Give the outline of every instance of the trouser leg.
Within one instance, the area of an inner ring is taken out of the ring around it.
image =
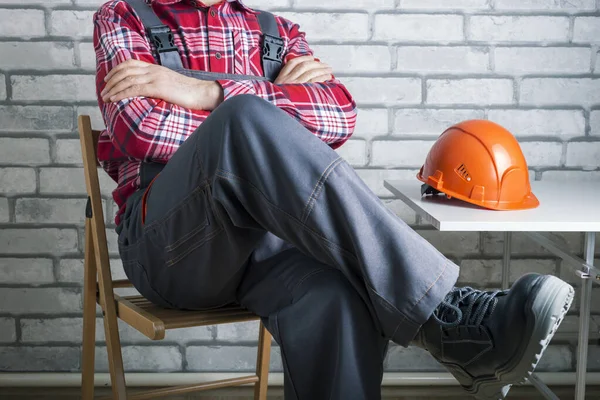
[[[140,265],[164,262],[165,268],[145,268],[145,273],[154,290],[177,307],[215,307],[230,299],[239,284],[249,256],[266,232],[270,232],[322,263],[338,268],[361,296],[383,334],[400,345],[407,345],[456,281],[458,268],[386,208],[349,166],[331,149],[282,110],[254,96],[238,96],[223,103],[177,151],[153,185],[148,197],[147,223],[141,230],[155,247]]]
[[[295,249],[288,249],[262,261],[250,264],[238,293],[240,303],[260,316],[280,347],[284,371],[285,400],[380,400],[383,365],[388,342],[377,329],[363,300],[341,272],[335,268],[319,262]]]

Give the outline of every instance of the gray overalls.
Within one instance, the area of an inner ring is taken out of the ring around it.
[[[285,371],[285,400],[378,400],[388,339],[405,347],[456,282],[458,268],[390,211],[338,154],[285,112],[256,96],[242,95],[229,99],[218,107],[179,148],[164,168],[152,166],[142,168],[142,183],[146,183],[160,171],[148,193],[145,225],[141,221],[141,189],[129,198],[119,227],[119,249],[127,276],[144,296],[161,306],[188,309],[205,309],[237,302],[259,315],[279,345]],[[265,27],[264,18],[261,24],[267,45],[263,51],[274,63],[262,59],[267,78],[237,76],[237,79],[272,79],[278,73],[276,39],[280,35]],[[128,0],[146,26],[163,25],[142,0]],[[180,59],[175,50],[159,52],[162,65],[172,66],[168,60]],[[211,73],[185,70],[188,75],[202,79],[215,79]]]

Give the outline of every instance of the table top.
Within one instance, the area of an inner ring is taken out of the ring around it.
[[[414,180],[385,180],[384,186],[415,211],[426,221],[441,231],[493,231],[566,232],[600,232],[600,182],[532,181],[532,191],[539,198],[540,206],[534,209],[514,211],[499,211],[489,210],[455,199],[448,199],[444,196],[430,196],[422,197],[420,192],[421,182]]]

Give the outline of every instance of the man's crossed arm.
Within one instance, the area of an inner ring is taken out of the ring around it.
[[[218,82],[204,81],[188,77],[162,66],[137,60],[131,59],[118,65],[109,72],[104,79],[106,83],[100,94],[104,102],[117,102],[124,99],[142,96],[160,99],[177,105],[195,110],[203,110],[210,111],[216,108],[223,100],[223,91]],[[332,69],[328,65],[316,60],[311,56],[301,56],[291,60],[283,67],[274,84],[292,84],[324,82],[332,78]]]

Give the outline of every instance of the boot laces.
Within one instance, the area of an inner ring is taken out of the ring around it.
[[[487,316],[490,316],[494,311],[498,302],[498,297],[506,293],[506,291],[481,291],[469,287],[455,288],[450,292],[436,309],[433,314],[433,318],[444,327],[449,328],[455,327],[459,325],[470,325],[479,326]]]

